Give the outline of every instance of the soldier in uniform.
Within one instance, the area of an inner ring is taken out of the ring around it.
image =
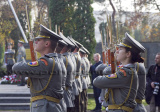
[[[58,43],[58,45],[56,49],[56,53],[58,54],[58,58],[59,58],[62,70],[62,76],[63,74],[62,81],[63,95],[63,97],[61,101],[60,102],[61,107],[63,112],[67,112],[67,107],[66,102],[64,98],[64,93],[66,85],[65,87],[65,85],[67,74],[66,66],[65,65],[63,61],[63,55],[61,53],[62,49],[67,46],[68,46],[68,44],[62,40],[59,40]]]
[[[12,67],[15,63],[14,54],[15,56],[15,50],[12,49],[12,44],[10,43],[8,43],[8,48],[6,53],[5,51],[5,57],[7,68],[7,74],[10,75],[12,74]]]
[[[81,95],[81,100],[82,98],[81,105],[82,107],[81,108],[82,112],[86,112],[87,110],[87,104],[86,106],[87,102],[87,90],[88,88],[86,78],[86,73],[87,69],[86,71],[87,68],[86,63],[84,57],[85,59],[85,56],[86,52],[82,49],[80,49],[81,62],[82,74],[81,81],[82,79],[82,90],[83,88]]]
[[[63,60],[67,70],[67,75],[65,85],[64,98],[66,102],[67,108],[67,112],[74,112],[74,108],[75,106],[73,102],[73,98],[74,94],[73,92],[73,88],[74,84],[73,86],[74,78],[74,68],[75,70],[74,64],[72,60],[70,50],[76,46],[72,43],[71,42],[71,41],[62,34],[59,35],[63,38],[63,39],[68,45],[69,46],[65,46],[62,50],[61,52],[63,56]]]
[[[21,62],[15,64],[12,69],[16,74],[23,75],[29,77],[30,77],[30,81],[28,82],[30,86],[31,98],[31,112],[63,112],[59,103],[63,96],[62,81],[62,70],[59,59],[58,58],[57,53],[54,53],[57,46],[58,40],[62,40],[62,38],[58,35],[52,31],[42,25],[40,25],[40,33],[35,39],[35,51],[39,52],[41,54],[41,58],[40,58],[36,61],[27,63]]]
[[[75,81],[78,89],[78,93],[79,94],[75,95],[75,101],[74,99],[75,107],[74,111],[77,112],[81,112],[81,103],[80,105],[81,101],[81,95],[82,89],[81,74],[81,58],[79,52],[79,51],[82,46],[82,44],[81,44],[73,39],[73,38],[68,37],[68,38],[76,47],[73,52],[74,58],[75,56],[76,64],[76,72]]]
[[[22,62],[20,61],[25,62],[26,62],[26,52],[24,47],[23,44],[25,43],[19,40],[18,43],[18,48],[19,46],[17,57],[17,62]],[[19,86],[25,86],[25,77],[23,76],[21,76],[21,80],[20,84],[17,85]]]
[[[146,84],[146,71],[143,61],[143,59],[141,63],[136,63],[136,69],[137,71],[139,84],[137,93],[136,98],[137,105],[136,106],[134,110],[132,111],[135,112],[147,112],[147,111],[142,103],[142,101],[145,97],[145,90],[146,86],[145,88]]]
[[[95,86],[102,89],[107,88],[108,88],[108,91],[105,97],[107,102],[109,98],[109,104],[108,106],[109,112],[132,112],[136,105],[136,104],[135,100],[138,87],[138,79],[134,63],[140,60],[140,53],[145,51],[145,49],[139,42],[134,39],[127,33],[125,33],[125,39],[124,37],[123,43],[119,44],[119,48],[116,52],[117,57],[116,57],[118,62],[119,60],[122,64],[124,66],[115,73],[105,76],[98,76],[93,82]]]

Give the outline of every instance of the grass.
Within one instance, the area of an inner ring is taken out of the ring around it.
[[[87,92],[89,93],[93,93],[93,89],[88,89]]]
[[[95,107],[96,106],[94,98],[90,98],[89,97],[88,102],[87,110],[93,110]],[[102,110],[106,110],[105,109],[102,105]]]

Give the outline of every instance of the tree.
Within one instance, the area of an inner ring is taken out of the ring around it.
[[[91,6],[92,0],[76,0],[76,2],[77,6],[73,17],[73,20],[75,24],[74,29],[73,38],[82,44],[83,44],[84,47],[88,49],[91,54],[89,55],[89,59],[92,60],[92,56],[95,51],[96,42],[95,38],[94,29],[95,23],[95,19],[93,15],[93,8]]]
[[[52,26],[51,26],[53,31],[55,31],[55,27],[56,25],[60,27],[61,30],[63,30],[63,34],[66,36],[68,36],[72,35],[73,31],[73,20],[72,16],[73,18],[74,8],[74,0],[50,0],[49,11],[50,16],[51,20]]]

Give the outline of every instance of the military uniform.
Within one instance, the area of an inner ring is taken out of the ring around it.
[[[87,91],[88,87],[86,77],[87,76],[86,73],[87,69],[85,59],[85,57],[81,57],[81,67],[82,75],[81,79],[82,83],[82,88],[83,90],[81,94],[81,108],[82,112],[86,112],[87,110]],[[81,54],[83,52],[84,54],[85,50],[84,52],[81,48],[80,50]]]
[[[62,109],[59,103],[63,96],[62,81],[63,81],[62,68],[60,64],[60,59],[59,61],[57,53],[48,53],[43,56],[36,61],[28,63],[20,62],[15,64],[12,69],[16,74],[23,75],[30,78],[30,81],[28,82],[30,86],[31,98],[31,112],[62,112]],[[36,39],[42,38],[43,39],[50,39],[52,40],[53,38],[57,40],[57,42],[62,39],[61,37],[52,31],[48,29],[42,25],[40,25],[40,34]]]
[[[102,89],[107,88],[108,88],[108,91],[106,95],[105,96],[107,102],[108,100],[108,106],[109,112],[132,112],[136,105],[136,101],[135,100],[137,92],[138,86],[138,78],[137,73],[135,68],[135,64],[130,63],[125,65],[116,72],[109,75],[103,76],[99,76],[95,79],[94,80],[93,84],[97,87]],[[126,33],[124,38],[123,43],[119,44],[118,46],[130,48],[130,49],[138,54],[145,51],[145,49],[140,43],[135,40],[127,33]]]
[[[147,112],[143,104],[142,105],[142,101],[145,97],[145,93],[146,79],[146,72],[145,68],[144,63],[136,63],[136,69],[137,71],[139,84],[137,93],[136,100],[137,104],[134,110],[132,111],[135,112]]]
[[[81,74],[81,58],[79,52],[79,48],[80,48],[83,46],[79,43],[75,43],[77,42],[73,39],[69,37],[67,38],[76,46],[77,52],[74,52],[73,55],[75,59],[76,63],[76,70],[75,81],[77,86],[78,92],[77,96],[76,94],[75,96],[75,100],[74,101],[75,105],[74,112],[81,112],[81,103],[80,105],[81,101],[81,95],[82,89]]]
[[[60,105],[62,109],[62,112],[67,112],[67,107],[66,102],[64,98],[64,92],[66,88],[65,85],[66,80],[67,72],[65,65],[63,61],[63,57],[62,54],[58,54],[58,56],[62,70],[62,83],[63,93],[63,97],[60,102]]]
[[[70,112],[74,111],[74,108],[72,107],[75,107],[73,100],[75,99],[75,95],[79,93],[78,92],[77,86],[74,79],[76,70],[76,64],[73,54],[69,52],[65,52],[67,53],[63,53],[63,60],[67,70],[67,75],[66,82],[65,84],[66,88],[64,92],[64,98],[66,102],[67,107],[67,111]],[[60,35],[63,39],[68,45],[68,48],[74,48],[75,46],[72,42],[61,33],[60,34]]]
[[[25,62],[26,62],[26,52],[24,46],[23,45],[19,47],[18,52],[17,58],[17,62],[22,62],[20,61]],[[18,85],[20,86],[24,86],[25,84],[25,77],[23,76],[21,76],[21,84]],[[23,42],[19,40],[18,42],[22,44],[23,44]]]
[[[12,74],[12,67],[15,63],[14,54],[15,56],[15,51],[11,49],[8,49],[6,53],[5,51],[5,57],[7,61],[6,60],[7,68],[7,73],[8,75]]]
[[[73,67],[74,69],[73,65],[74,66],[71,59],[70,54],[69,52],[65,52],[67,53],[63,53],[63,57],[64,55],[63,60],[63,61],[67,70],[67,75],[65,85],[64,97],[67,107],[74,107],[74,105],[72,99],[72,90],[73,76]]]
[[[17,58],[17,62],[21,62],[21,61],[25,62],[26,60],[26,52],[24,46],[21,46],[20,48],[19,46]],[[19,43],[22,43],[23,44],[20,40]]]

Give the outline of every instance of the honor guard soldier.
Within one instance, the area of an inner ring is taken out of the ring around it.
[[[86,71],[87,67],[86,66],[85,60],[84,57],[85,59],[85,54],[86,52],[82,49],[80,49],[81,61],[82,76],[81,78],[82,82],[82,88],[83,90],[81,94],[81,100],[82,98],[81,104],[82,108],[81,106],[82,110],[81,108],[82,112],[86,112],[87,110],[86,111],[87,107],[86,108],[87,104],[86,106],[87,103],[87,96],[86,98],[87,93],[88,85],[87,87],[86,75]]]
[[[141,60],[141,63],[138,63],[137,61],[136,65],[136,69],[137,71],[139,84],[137,93],[136,98],[137,105],[136,106],[134,110],[132,111],[135,112],[147,112],[147,111],[142,103],[142,101],[145,97],[145,93],[146,83],[146,70],[143,62],[145,61],[143,59],[139,59]]]
[[[89,72],[90,70],[90,63],[87,57],[88,57],[88,54],[90,54],[88,50],[84,47],[81,48],[85,51],[84,53],[84,57],[83,58],[86,66],[85,71],[85,76],[84,77],[86,81],[87,85],[87,89],[88,89],[90,82]],[[88,97],[87,99],[88,94],[87,96],[87,90],[85,90],[84,95],[84,112],[88,111],[87,110],[87,103]]]
[[[12,44],[10,43],[8,43],[8,48],[6,53],[5,51],[5,58],[6,62],[5,62],[7,66],[7,74],[10,75],[12,74],[12,67],[15,63],[14,54],[15,56],[15,50],[12,49]]]
[[[62,49],[67,46],[68,46],[68,44],[62,40],[59,40],[58,43],[58,45],[56,49],[56,52],[58,55],[59,60],[61,65],[62,71],[62,76],[63,74],[62,81],[63,95],[63,97],[61,101],[60,102],[61,107],[63,112],[67,112],[67,107],[64,97],[65,85],[67,74],[66,66],[65,65],[63,61],[63,55],[61,53]]]
[[[62,70],[59,59],[58,58],[57,53],[54,53],[57,46],[58,41],[63,39],[59,36],[59,35],[50,30],[42,25],[40,25],[40,35],[38,35],[35,39],[35,51],[39,52],[41,54],[41,58],[40,58],[36,61],[27,63],[21,62],[15,64],[12,69],[16,74],[23,75],[30,78],[30,81],[28,82],[30,86],[31,98],[31,112],[63,112],[59,103],[63,96],[62,81],[62,76],[63,78],[62,71]]]
[[[88,59],[88,55],[91,53],[84,47],[81,48],[85,51],[85,55],[84,59],[86,63],[86,79],[88,87],[89,87],[90,83],[91,83],[89,75],[90,67],[90,63]]]
[[[76,47],[73,52],[74,58],[75,56],[76,64],[76,72],[75,81],[77,85],[78,91],[78,95],[75,95],[75,99],[74,104],[75,102],[75,107],[74,111],[77,112],[81,112],[81,103],[80,105],[81,101],[81,95],[82,89],[81,74],[81,57],[79,53],[80,48],[83,46],[83,45],[73,39],[74,38],[69,37],[68,38]]]
[[[17,58],[17,62],[22,62],[20,61],[25,62],[26,62],[26,52],[24,46],[23,47],[24,42],[19,40],[18,43],[18,48],[19,46],[18,51]],[[17,85],[19,86],[25,86],[25,76],[21,76],[21,80],[20,84]]]
[[[138,87],[138,79],[135,67],[135,62],[138,62],[141,57],[139,54],[145,51],[145,48],[137,41],[133,38],[127,33],[125,33],[125,37],[123,41],[123,43],[119,44],[119,48],[116,52],[116,57],[118,62],[119,60],[122,64],[124,66],[115,73],[105,76],[99,76],[95,79],[94,80],[93,84],[97,87],[102,89],[107,88],[108,88],[108,91],[105,97],[107,102],[109,98],[109,104],[108,106],[109,112],[118,112],[122,111],[127,112],[132,112],[136,105],[136,101],[135,100]]]
[[[73,92],[73,88],[74,84],[73,86],[74,78],[74,68],[75,70],[74,64],[71,57],[71,52],[70,54],[71,49],[75,47],[75,45],[71,43],[69,39],[65,37],[61,32],[60,35],[63,39],[68,45],[69,46],[65,46],[62,50],[61,53],[63,56],[63,60],[67,70],[67,75],[65,85],[64,97],[67,107],[67,112],[74,112],[74,108],[75,106],[73,102],[73,96],[74,96]]]

